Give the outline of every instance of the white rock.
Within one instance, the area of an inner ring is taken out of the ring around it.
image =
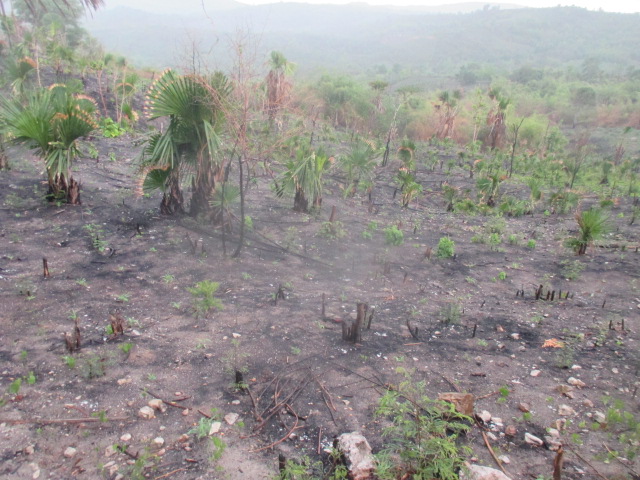
[[[237,338],[241,337],[241,334],[237,333],[232,333],[233,338]]]
[[[560,431],[554,428],[549,428],[548,431],[548,433],[551,437],[558,438],[560,437]]]
[[[120,438],[121,441],[124,442],[128,442],[132,439],[132,435],[129,433],[124,433]]]
[[[165,441],[163,437],[157,437],[153,439],[154,446],[155,445],[161,447],[164,445]]]
[[[540,375],[541,371],[536,369],[530,372],[530,376],[533,377],[538,377]]]
[[[71,458],[75,456],[77,452],[77,449],[73,447],[69,446],[70,447],[67,447],[63,453],[64,457],[69,458]]]
[[[503,463],[507,465],[511,463],[509,457],[506,456],[506,455],[502,455],[497,458]]]
[[[138,412],[138,416],[144,419],[151,419],[155,418],[154,408],[147,406],[142,406]]]
[[[595,411],[593,415],[595,421],[601,424],[606,424],[606,415],[603,413],[599,411]]]
[[[478,416],[481,418],[484,423],[489,423],[491,420],[492,416],[489,411],[483,410]]]
[[[228,423],[226,424],[232,425],[238,420],[239,416],[239,414],[231,412],[231,413],[226,414],[224,417],[224,420]]]
[[[512,480],[501,471],[493,468],[476,465],[467,464],[467,471],[463,470],[461,471],[459,476],[460,480]]]
[[[578,379],[573,377],[569,377],[567,381],[568,384],[573,386],[581,388],[586,386],[586,384],[582,381]]]
[[[562,442],[557,438],[556,438],[549,436],[544,436],[545,440],[547,443],[549,450],[554,451],[558,451],[562,446]]]
[[[158,399],[153,399],[149,401],[147,405],[153,409],[159,411],[163,413],[166,412],[167,408],[165,404],[162,400]]]
[[[561,405],[558,410],[558,414],[562,416],[572,416],[576,414],[576,411],[571,407],[565,404]]]
[[[209,435],[212,435],[219,432],[221,428],[222,424],[221,422],[217,421],[213,422],[212,422],[209,433]]]
[[[368,442],[364,436],[357,432],[341,434],[338,438],[338,450],[344,454],[351,478],[354,480],[366,480],[370,478],[372,473],[375,469],[375,463],[371,448]]]
[[[527,432],[524,438],[526,443],[531,445],[540,446],[544,445],[544,444],[543,440]]]

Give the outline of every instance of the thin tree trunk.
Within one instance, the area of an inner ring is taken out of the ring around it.
[[[239,178],[240,210],[241,224],[240,222],[240,235],[238,244],[236,249],[232,255],[232,258],[236,258],[239,257],[244,242],[245,224],[245,203],[243,183],[243,166],[242,155],[238,155],[239,174]]]

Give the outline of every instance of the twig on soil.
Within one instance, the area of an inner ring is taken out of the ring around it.
[[[476,401],[479,400],[487,398],[500,393],[499,391],[495,391],[490,393],[489,393],[485,395],[476,397]]]
[[[128,417],[111,417],[107,418],[91,417],[86,417],[84,418],[56,419],[0,419],[0,423],[4,423],[16,425],[19,424],[61,424],[70,423],[74,424],[83,423],[95,423],[102,422],[104,423],[112,421],[125,421],[131,419]]]
[[[269,449],[288,439],[291,434],[298,428],[302,428],[303,427],[298,427],[299,417],[296,415],[295,423],[291,429],[280,439],[276,441],[271,444],[256,450],[251,450],[252,453],[254,453]],[[292,410],[288,404],[285,404],[285,407]]]
[[[492,447],[486,434],[483,430],[482,427],[476,419],[476,423],[479,429],[484,441],[486,446],[487,446],[488,450],[495,462],[499,467],[504,474],[508,476],[508,474],[504,468],[501,461],[498,459]]]
[[[155,398],[156,398],[160,400],[164,403],[170,406],[184,410],[188,409],[189,408],[178,404],[174,401],[172,401],[166,400],[156,394],[145,388],[140,389]],[[178,401],[183,401],[191,397],[184,397],[186,398],[182,398]]]
[[[179,468],[174,470],[160,476],[154,478],[154,480],[160,480],[168,477],[176,473],[188,470],[185,468]]]
[[[609,480],[608,478],[603,475],[587,460],[583,457],[570,446],[566,444],[566,447],[582,461],[593,470],[596,475],[603,480]]]
[[[611,455],[615,460],[626,468],[636,477],[640,477],[640,474],[639,474],[635,471],[628,465],[618,458],[618,456],[614,454],[604,442],[603,441],[603,445],[605,448]]]
[[[317,450],[317,454],[320,455],[321,453],[321,448],[322,430],[322,426],[319,427],[318,439]]]

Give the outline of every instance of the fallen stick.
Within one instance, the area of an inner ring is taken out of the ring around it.
[[[640,477],[640,475],[636,472],[628,465],[618,458],[618,456],[614,454],[604,442],[603,441],[603,445],[608,452],[612,455],[615,460],[626,468],[636,477]]]
[[[188,409],[189,408],[178,404],[173,401],[166,400],[147,389],[146,388],[142,388],[140,389],[155,398],[160,400],[164,403],[170,406],[184,410]],[[179,399],[179,401],[183,401],[191,397],[187,397]]]
[[[574,450],[571,446],[567,445],[565,445],[568,449],[593,470],[597,476],[603,480],[609,480],[608,478],[603,475],[587,460]]]
[[[280,439],[276,441],[271,444],[256,450],[251,450],[250,452],[254,453],[269,449],[275,446],[284,441],[298,428],[302,428],[303,427],[298,427],[298,418],[296,415],[296,419],[294,424],[292,428]],[[288,404],[284,404],[289,408],[291,408]]]
[[[508,474],[504,468],[501,461],[498,459],[489,441],[487,436],[483,430],[482,429],[481,424],[480,426],[476,419],[476,423],[482,435],[484,441],[492,457],[503,473],[508,476]]]
[[[22,419],[18,420],[14,419],[0,419],[0,423],[13,424],[11,425],[24,424],[61,424],[70,423],[74,424],[79,423],[95,423],[102,422],[104,423],[112,421],[125,421],[131,419],[128,417],[112,417],[108,418],[88,417],[83,418],[57,419]]]
[[[176,473],[188,470],[185,468],[179,468],[172,471],[162,475],[154,478],[154,480],[160,480],[168,477]]]

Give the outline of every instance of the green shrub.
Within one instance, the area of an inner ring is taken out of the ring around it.
[[[436,254],[438,258],[450,258],[454,256],[455,252],[455,242],[448,237],[442,237],[439,241]]]
[[[223,307],[222,302],[214,296],[219,287],[219,283],[206,280],[198,282],[192,287],[187,288],[187,291],[192,295],[194,304],[193,307],[195,313],[198,316],[208,313],[210,310],[215,309],[221,310]]]
[[[404,234],[397,226],[393,225],[388,227],[383,230],[385,235],[385,240],[386,244],[391,245],[398,246],[403,244],[404,240]]]
[[[110,118],[105,116],[100,123],[100,127],[102,134],[105,138],[115,138],[120,136],[126,133],[126,130],[119,125]]]
[[[347,233],[342,222],[338,221],[327,221],[322,223],[318,234],[323,237],[334,240],[345,237]]]
[[[424,381],[417,382],[406,373],[404,369],[399,370],[405,374],[406,380],[400,383],[397,388],[388,391],[380,398],[376,416],[388,418],[392,422],[391,426],[384,428],[382,434],[386,439],[383,450],[377,456],[377,477],[383,480],[389,480],[401,478],[426,479],[457,480],[459,470],[464,466],[464,458],[472,452],[466,447],[460,448],[457,444],[458,437],[470,430],[471,419],[457,412],[451,403],[430,399],[426,394],[426,385]]]

